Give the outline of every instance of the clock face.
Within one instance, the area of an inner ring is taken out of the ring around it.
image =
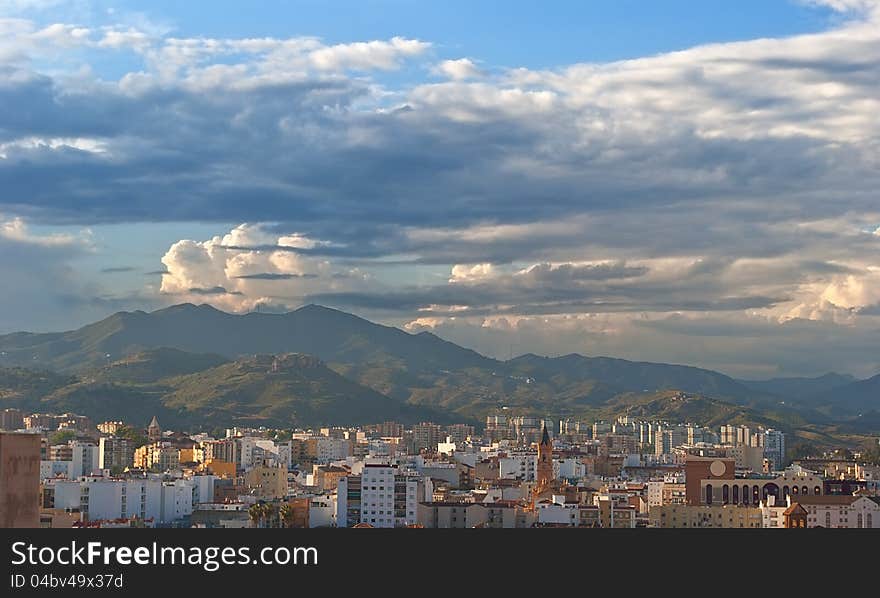
[[[723,475],[726,471],[726,466],[724,462],[719,460],[711,462],[710,469],[710,473],[714,476],[718,477]]]

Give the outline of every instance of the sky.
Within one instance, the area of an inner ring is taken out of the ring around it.
[[[181,302],[208,303],[230,312],[287,311],[312,302],[331,306],[414,332],[427,331],[492,356],[577,353],[696,365],[747,378],[812,375],[835,371],[870,377],[880,368],[880,0],[704,0],[553,2],[418,2],[411,0],[205,2],[62,0],[0,0],[0,332],[69,330],[122,310],[153,310]]]

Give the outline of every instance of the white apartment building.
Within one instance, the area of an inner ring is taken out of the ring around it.
[[[337,527],[351,527],[359,523],[367,523],[374,527],[400,527],[417,523],[417,507],[418,503],[433,495],[433,486],[429,477],[419,475],[415,473],[401,473],[398,467],[394,465],[366,463],[361,474],[344,477],[339,480],[337,496]]]
[[[92,443],[76,441],[70,441],[69,445],[71,448],[72,453],[70,477],[75,478],[82,476],[88,476],[100,470],[99,454],[99,450],[98,446]]]
[[[72,469],[72,461],[63,461],[41,460],[40,465],[40,481],[42,482],[46,479],[59,477],[70,478]]]
[[[196,485],[193,481],[183,479],[165,483],[160,479],[119,479],[88,476],[77,480],[47,480],[47,486],[53,490],[55,508],[81,511],[85,520],[109,520],[134,517],[153,520],[158,523],[168,523],[179,520],[191,514],[193,510]]]
[[[324,495],[312,497],[309,504],[309,528],[326,527],[337,527],[337,498],[334,493],[333,495]]]

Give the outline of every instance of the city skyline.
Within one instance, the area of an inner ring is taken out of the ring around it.
[[[834,371],[866,377],[878,374],[880,342],[880,213],[877,208],[877,83],[880,79],[880,3],[869,0],[817,0],[728,3],[561,2],[539,15],[528,3],[512,2],[505,13],[460,2],[428,7],[401,0],[337,3],[337,13],[311,2],[260,2],[238,20],[227,2],[206,10],[172,3],[20,0],[0,3],[0,150],[0,274],[6,291],[0,299],[0,332],[71,330],[121,310],[152,310],[187,301],[235,312],[286,311],[315,302],[415,332],[427,331],[495,358],[524,353],[606,355],[636,360],[697,365],[742,378],[813,375]]]

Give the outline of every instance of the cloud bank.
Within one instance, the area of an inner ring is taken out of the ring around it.
[[[427,328],[502,357],[514,345],[526,351],[602,353],[697,363],[745,374],[814,373],[833,368],[866,375],[877,369],[880,293],[880,141],[880,4],[865,0],[813,1],[845,17],[822,33],[703,46],[627,61],[562,65],[553,69],[484,68],[478,58],[443,58],[433,42],[402,37],[331,44],[313,37],[232,39],[178,38],[160,30],[119,25],[44,24],[21,18],[0,19],[0,208],[19,222],[81,227],[140,222],[217,222],[217,237],[177,241],[168,248],[155,301],[206,301],[234,311],[322,302],[418,330]],[[117,77],[101,76],[93,65],[110,56],[132,65]],[[428,75],[405,83],[389,75],[414,68]]]

